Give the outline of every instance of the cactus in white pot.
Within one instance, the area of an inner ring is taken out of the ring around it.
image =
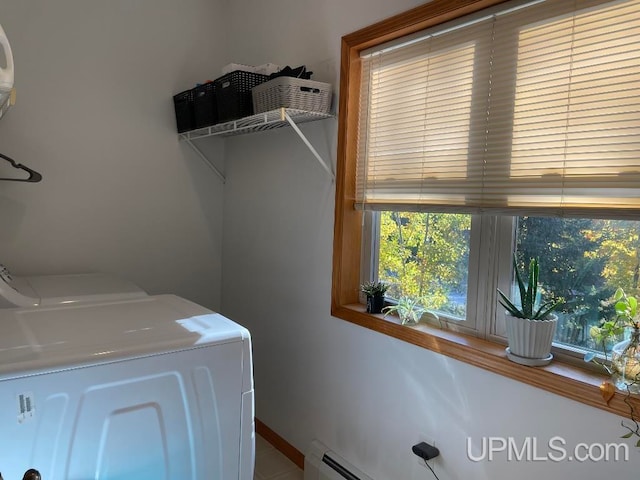
[[[539,261],[534,258],[530,259],[527,284],[523,281],[524,275],[518,270],[517,261],[514,255],[513,263],[520,299],[519,306],[498,289],[499,299],[500,304],[506,309],[506,326],[508,343],[507,354],[508,358],[517,363],[532,366],[538,366],[548,364],[553,358],[550,351],[557,324],[557,317],[553,312],[560,304],[560,302],[546,302],[539,306],[537,301],[538,293]]]

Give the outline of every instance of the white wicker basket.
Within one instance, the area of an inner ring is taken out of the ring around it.
[[[282,107],[301,110],[325,113],[329,113],[331,106],[331,97],[332,91],[331,84],[285,76],[281,76],[255,86],[252,90],[254,113],[262,113]]]

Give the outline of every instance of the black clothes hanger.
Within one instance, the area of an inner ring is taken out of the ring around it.
[[[42,175],[39,173],[23,165],[16,162],[9,157],[5,155],[0,153],[0,158],[1,158],[9,162],[14,168],[18,169],[23,170],[29,173],[29,177],[25,179],[17,178],[6,178],[0,177],[0,181],[6,181],[27,182],[34,183],[42,181]]]

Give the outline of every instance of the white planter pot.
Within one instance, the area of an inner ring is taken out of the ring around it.
[[[509,346],[507,352],[509,359],[518,363],[534,366],[545,365],[549,363],[553,357],[550,351],[557,324],[557,317],[551,313],[545,320],[531,320],[514,317],[508,314],[506,316],[506,327]]]

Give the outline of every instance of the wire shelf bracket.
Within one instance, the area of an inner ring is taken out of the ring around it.
[[[216,136],[226,137],[246,134],[290,126],[301,139],[326,172],[330,175],[332,182],[335,181],[335,175],[329,165],[317,151],[299,128],[298,124],[330,118],[334,116],[330,114],[293,109],[281,108],[274,110],[227,122],[185,132],[179,134],[179,139],[186,142],[202,160],[211,167],[224,184],[225,177],[194,144],[193,140]]]
[[[223,184],[225,183],[226,179],[224,175],[207,157],[190,139],[183,139],[187,144],[197,155],[211,170],[216,174]]]
[[[318,153],[310,142],[296,124],[288,113],[287,113],[285,108],[281,108],[281,118],[287,121],[293,129],[295,131],[311,152],[330,176],[333,183],[335,180],[335,176],[332,170],[324,160]]]

